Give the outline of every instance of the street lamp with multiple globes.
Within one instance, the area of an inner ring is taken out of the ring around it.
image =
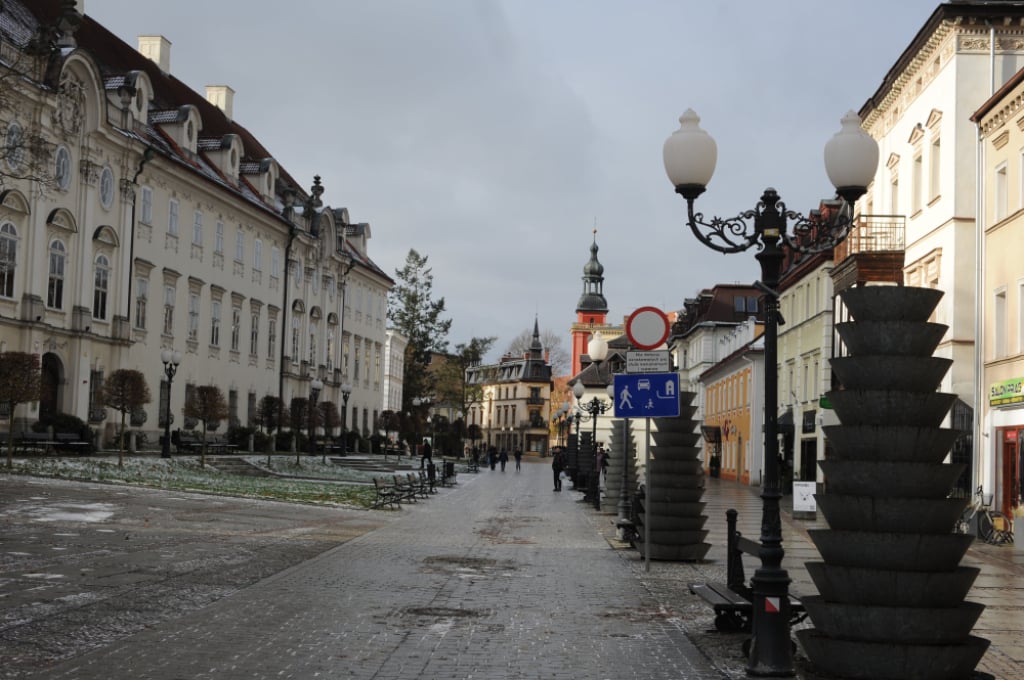
[[[182,356],[180,352],[169,349],[164,349],[161,353],[161,361],[164,367],[164,372],[167,379],[166,404],[164,424],[164,436],[162,444],[161,457],[166,458],[171,458],[170,448],[171,400],[171,386],[175,375],[182,360]]]
[[[311,445],[311,455],[315,455],[317,451],[316,438],[317,408],[317,404],[323,385],[322,381],[317,378],[310,383],[310,399],[309,397],[310,406],[308,426],[309,430],[309,437]]]
[[[611,405],[595,396],[588,402],[581,401],[585,391],[582,381],[577,381],[573,386],[572,390],[577,402],[577,408],[589,415],[592,422],[593,441],[594,471],[593,482],[587,485],[588,498],[594,503],[595,508],[600,509],[600,466],[597,454],[597,417],[607,411]],[[608,344],[600,335],[594,332],[588,342],[588,356],[593,361],[597,371],[600,375],[600,364],[606,359],[608,351]],[[579,429],[577,420],[577,434]]]
[[[343,401],[343,405],[341,423],[342,429],[341,433],[342,451],[342,456],[347,455],[348,446],[347,439],[347,432],[348,412],[347,407],[353,388],[350,383],[346,382],[340,386]]]
[[[706,222],[702,213],[693,211],[695,199],[704,191],[714,172],[717,156],[717,144],[699,125],[699,117],[689,108],[679,119],[681,127],[666,140],[663,150],[665,169],[676,191],[687,201],[688,224],[696,238],[710,248],[726,254],[756,248],[762,279],[755,284],[765,295],[764,355],[765,359],[764,432],[764,477],[762,490],[761,565],[750,580],[753,588],[752,636],[747,669],[748,674],[762,676],[794,676],[790,631],[789,576],[781,566],[783,555],[779,502],[782,495],[778,459],[773,453],[777,446],[777,327],[783,321],[779,314],[777,289],[786,252],[821,253],[836,247],[854,226],[853,205],[866,191],[878,167],[878,144],[861,128],[859,116],[851,110],[842,119],[842,129],[825,145],[825,166],[829,177],[843,203],[837,216],[807,216],[787,210],[775,189],[767,188],[754,208],[731,218],[713,218]],[[792,234],[786,231],[792,221]]]

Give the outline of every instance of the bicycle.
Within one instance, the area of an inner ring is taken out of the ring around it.
[[[1006,545],[1014,543],[1012,520],[1000,511],[991,510],[992,494],[984,494],[983,487],[979,486],[974,494],[974,498],[964,511],[955,527],[955,533],[970,534],[973,525],[977,537],[992,545]]]

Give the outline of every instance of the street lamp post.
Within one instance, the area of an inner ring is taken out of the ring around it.
[[[348,414],[347,405],[353,389],[351,383],[345,382],[340,387],[343,400],[341,442],[342,440],[342,456],[347,455],[348,446],[347,445],[347,430]]]
[[[167,379],[166,406],[164,428],[164,435],[161,454],[162,458],[171,458],[170,450],[171,396],[171,386],[175,375],[182,360],[182,356],[180,352],[169,349],[164,349],[161,353],[161,359]]]
[[[588,492],[592,494],[591,499],[596,509],[600,509],[600,466],[597,454],[597,417],[607,411],[612,404],[603,401],[596,396],[588,402],[581,402],[585,389],[581,381],[577,381],[572,388],[579,409],[589,414],[592,424],[593,437],[592,441],[594,461],[594,474],[593,483],[588,485]],[[593,362],[599,373],[600,365],[607,357],[608,347],[607,343],[600,335],[595,332],[591,336],[588,342],[587,354]]]
[[[729,219],[714,218],[706,222],[702,213],[694,212],[694,200],[703,193],[714,172],[718,149],[713,139],[699,127],[699,117],[689,108],[679,119],[681,126],[664,143],[663,155],[666,171],[675,189],[687,202],[688,224],[696,238],[711,249],[727,254],[756,248],[762,279],[755,284],[765,295],[764,355],[765,359],[764,428],[764,480],[762,489],[761,564],[751,579],[753,594],[752,636],[746,672],[756,676],[794,676],[789,624],[790,606],[788,595],[789,577],[782,565],[783,553],[779,502],[782,495],[777,456],[773,453],[777,445],[777,330],[782,321],[778,308],[778,285],[786,252],[823,253],[839,245],[854,225],[853,204],[864,194],[878,166],[878,144],[860,128],[860,118],[851,111],[842,118],[842,129],[825,145],[825,169],[843,203],[837,216],[807,216],[788,210],[774,189],[767,188],[754,208]],[[788,222],[793,221],[793,233],[787,233]]]
[[[317,378],[310,383],[310,405],[309,420],[308,424],[309,428],[309,435],[311,446],[311,455],[315,455],[317,451],[316,440],[317,402],[323,386],[323,382]]]

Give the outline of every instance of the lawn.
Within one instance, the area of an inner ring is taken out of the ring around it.
[[[67,458],[41,456],[16,458],[12,469],[6,468],[6,461],[0,463],[0,473],[4,473],[126,485],[287,501],[362,508],[371,508],[376,493],[370,483],[373,474],[330,464],[323,464],[319,458],[302,456],[297,466],[295,455],[270,457],[264,456],[246,456],[247,460],[280,476],[254,477],[223,473],[210,466],[202,467],[197,456],[177,456],[167,459],[151,456],[125,456],[123,467],[118,465],[117,456],[99,456]]]

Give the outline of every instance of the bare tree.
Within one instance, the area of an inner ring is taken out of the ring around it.
[[[301,465],[301,461],[300,454],[303,447],[298,445],[300,441],[299,437],[304,426],[308,425],[311,419],[310,410],[310,403],[308,399],[304,397],[293,397],[290,403],[289,408],[290,427],[296,454],[296,465]]]
[[[19,352],[0,352],[0,404],[6,405],[10,424],[8,435],[7,468],[13,468],[14,425],[15,410],[19,404],[40,400],[41,378],[39,356],[34,354]]]
[[[119,441],[119,452],[118,465],[122,468],[125,447],[126,421],[128,414],[132,412],[151,401],[151,395],[143,373],[137,370],[129,369],[117,369],[108,377],[103,386],[103,401],[105,405],[121,413],[121,423]]]
[[[229,417],[229,409],[223,393],[219,387],[212,385],[195,387],[190,399],[186,401],[184,408],[184,416],[201,421],[202,429],[201,465],[205,466],[205,461],[207,449],[206,435],[210,425],[214,425]]]

